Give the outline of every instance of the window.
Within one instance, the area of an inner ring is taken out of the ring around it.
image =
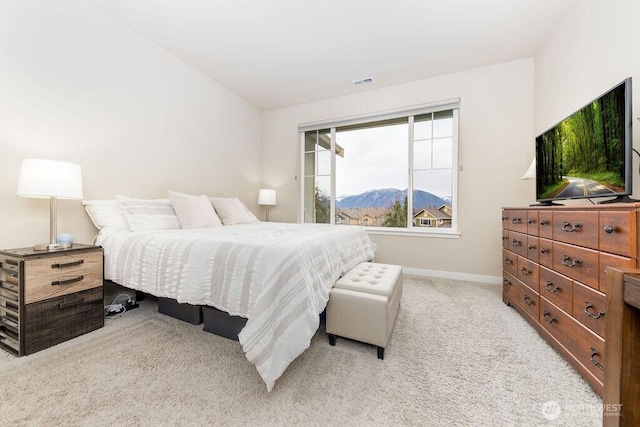
[[[372,230],[385,231],[412,230],[425,232],[456,233],[457,133],[458,100],[437,106],[427,106],[407,111],[319,124],[301,125],[302,155],[302,221],[309,223],[327,223],[339,225],[360,225]]]

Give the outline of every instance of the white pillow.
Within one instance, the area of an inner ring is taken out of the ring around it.
[[[188,229],[218,226],[223,226],[213,207],[209,199],[205,195],[197,196],[180,193],[172,191],[168,191],[168,195],[174,210],[183,229]]]
[[[246,224],[251,223],[260,222],[238,198],[221,198],[211,197],[210,200],[216,212],[224,225]]]
[[[129,227],[121,211],[119,202],[114,199],[110,200],[83,200],[82,203],[90,218],[98,230],[105,232],[106,231],[130,231]]]
[[[123,215],[131,231],[144,231],[164,229],[181,229],[180,223],[177,217],[169,199],[139,199],[131,198],[126,196],[116,195],[116,200],[118,200]]]

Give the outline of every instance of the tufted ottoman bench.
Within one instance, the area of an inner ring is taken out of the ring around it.
[[[402,266],[365,262],[356,266],[337,281],[331,290],[326,312],[326,329],[331,346],[335,345],[337,336],[343,337],[371,344],[376,345],[379,359],[384,359],[384,350],[388,342],[395,320],[402,294]]]

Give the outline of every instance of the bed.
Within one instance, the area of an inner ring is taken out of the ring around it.
[[[255,365],[269,392],[290,363],[307,348],[319,325],[319,315],[325,308],[332,285],[339,277],[359,263],[373,259],[375,247],[364,229],[354,226],[341,226],[252,222],[252,223],[191,229],[171,229],[132,231],[124,229],[99,233],[95,243],[103,247],[105,256],[105,278],[126,287],[161,297],[170,298],[182,303],[211,306],[235,316],[245,317],[248,321],[237,337],[248,360]]]

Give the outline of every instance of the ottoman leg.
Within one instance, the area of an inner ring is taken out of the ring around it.
[[[384,347],[377,346],[377,355],[378,359],[384,360]]]
[[[336,339],[337,339],[336,335],[332,334],[328,334],[329,340],[329,342],[331,346],[335,346],[336,344]]]

